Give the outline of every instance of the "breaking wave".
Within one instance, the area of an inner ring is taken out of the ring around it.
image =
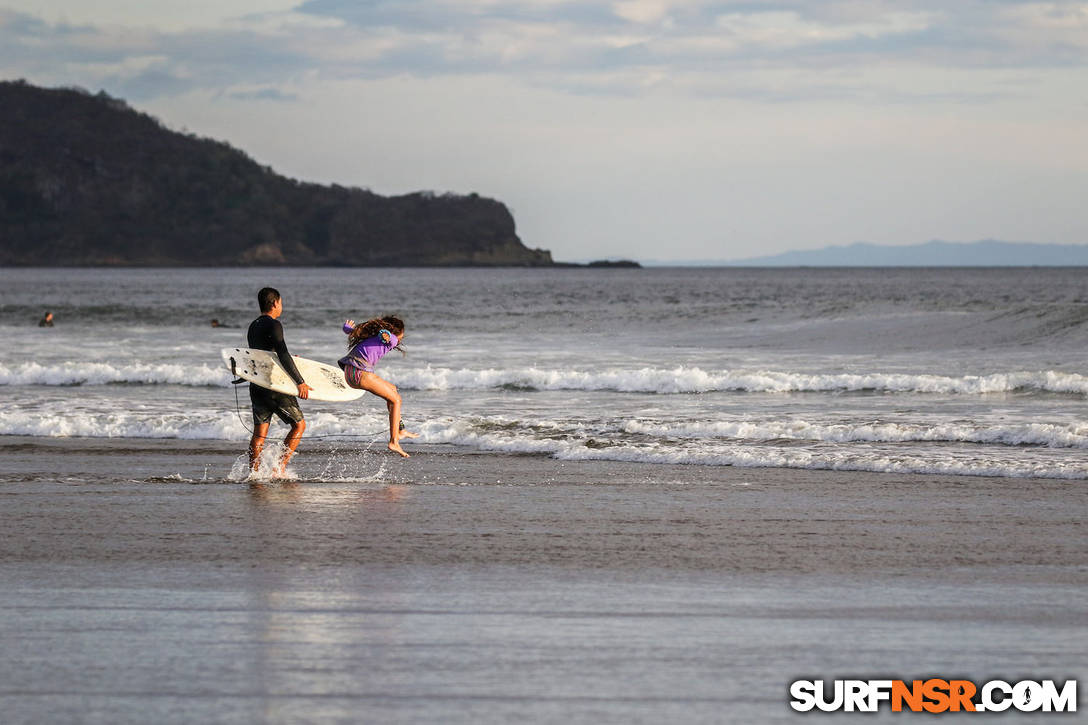
[[[546,454],[561,460],[576,461],[598,460],[639,463],[781,468],[994,477],[1088,479],[1088,468],[1079,455],[1044,456],[1028,457],[1014,448],[988,447],[974,450],[862,445],[852,446],[827,446],[820,443],[808,446],[782,446],[747,440],[687,442],[668,440],[633,441],[559,434],[546,437],[525,437],[508,430],[490,430],[461,422],[431,422],[422,427],[425,442],[454,444],[481,450],[514,453]]]
[[[1088,376],[1056,371],[1023,371],[982,375],[951,376],[896,373],[811,373],[760,370],[756,371],[735,370],[707,371],[699,367],[612,369],[588,372],[531,367],[507,369],[391,368],[383,373],[404,390],[480,390],[509,388],[530,391],[585,391],[674,394],[692,394],[717,392],[783,393],[800,392],[863,392],[945,394],[971,395],[1025,391],[1088,395]],[[94,362],[70,362],[48,365],[30,362],[11,366],[0,364],[0,386],[68,386],[122,384],[145,385],[178,385],[200,387],[227,387],[232,376],[219,366],[190,366],[166,363],[117,364]]]
[[[68,362],[50,365],[30,362],[12,366],[0,364],[0,385],[21,385],[64,386],[119,384],[206,386],[228,386],[231,379],[229,372],[222,367],[214,368],[206,365],[194,366],[167,363],[151,364],[140,363],[128,364],[115,364],[95,362]]]
[[[829,424],[801,421],[759,421],[666,423],[640,420],[614,424],[561,421],[524,421],[502,418],[445,418],[422,423],[419,443],[452,445],[479,451],[543,455],[566,461],[618,461],[631,463],[784,468],[977,476],[1088,479],[1088,467],[1081,452],[1088,447],[1088,425],[1029,424],[997,425],[872,423],[868,424]],[[244,441],[249,437],[248,422],[232,412],[192,411],[165,414],[139,410],[122,412],[0,411],[0,434],[50,437],[143,438]],[[374,415],[319,412],[309,416],[306,438],[379,438],[385,435],[384,421]]]
[[[630,421],[624,424],[624,432],[660,438],[721,438],[759,441],[782,440],[817,441],[835,443],[870,442],[899,443],[924,442],[945,442],[1011,446],[1040,446],[1058,448],[1088,448],[1088,424],[1073,424],[1063,425],[1039,423],[987,426],[959,423],[929,425],[896,423],[828,424],[813,423],[800,420],[752,422],[745,421],[671,424]]]
[[[707,371],[697,367],[621,369],[587,372],[535,368],[478,370],[439,368],[396,370],[389,375],[404,389],[429,390],[466,390],[510,387],[522,389],[636,392],[673,394],[719,392],[762,392],[766,393],[871,391],[897,393],[977,394],[1023,391],[1040,391],[1069,394],[1088,394],[1088,376],[1054,371],[1025,371],[984,375],[948,376],[923,374],[875,373],[858,374],[838,373],[815,374],[780,371],[747,371],[739,370]]]
[[[40,412],[0,411],[0,435],[54,437],[183,439],[188,440],[245,440],[249,438],[252,425],[248,408],[239,411],[161,413],[144,410],[101,412]],[[372,437],[386,431],[383,421],[372,416],[356,416],[319,413],[307,415],[307,438],[318,436]]]

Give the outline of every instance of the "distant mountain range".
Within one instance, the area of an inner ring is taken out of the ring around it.
[[[900,246],[883,246],[866,243],[860,243],[844,246],[833,246],[815,250],[793,251],[775,255],[720,262],[723,266],[858,267],[915,266],[1088,266],[1088,245],[1066,245],[1010,242],[987,240],[968,243],[955,243],[935,240],[923,244]]]

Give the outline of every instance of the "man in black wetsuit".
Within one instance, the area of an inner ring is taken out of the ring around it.
[[[260,457],[267,434],[272,415],[276,415],[291,428],[284,442],[286,449],[276,474],[282,474],[299,443],[306,426],[302,412],[295,397],[249,384],[254,427],[249,449],[249,458],[252,471],[258,470]],[[307,399],[311,389],[304,381],[292,359],[284,340],[282,326],[278,319],[282,313],[282,300],[278,291],[267,286],[258,292],[258,302],[262,314],[251,323],[248,332],[248,344],[250,348],[276,352],[283,368],[298,386],[300,398]]]

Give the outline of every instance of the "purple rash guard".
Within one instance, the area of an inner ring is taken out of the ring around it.
[[[388,331],[383,331],[389,334],[390,343],[383,342],[380,334],[361,341],[351,348],[347,355],[338,361],[338,365],[343,369],[354,367],[367,372],[374,372],[374,368],[380,359],[384,356],[399,343],[398,336]],[[350,334],[353,328],[345,324],[342,328],[345,334]]]

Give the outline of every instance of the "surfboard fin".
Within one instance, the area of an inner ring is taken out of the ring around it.
[[[246,380],[238,376],[236,369],[236,362],[234,357],[230,357],[230,368],[232,373],[236,379],[232,380],[230,384],[235,385],[247,382]]]

